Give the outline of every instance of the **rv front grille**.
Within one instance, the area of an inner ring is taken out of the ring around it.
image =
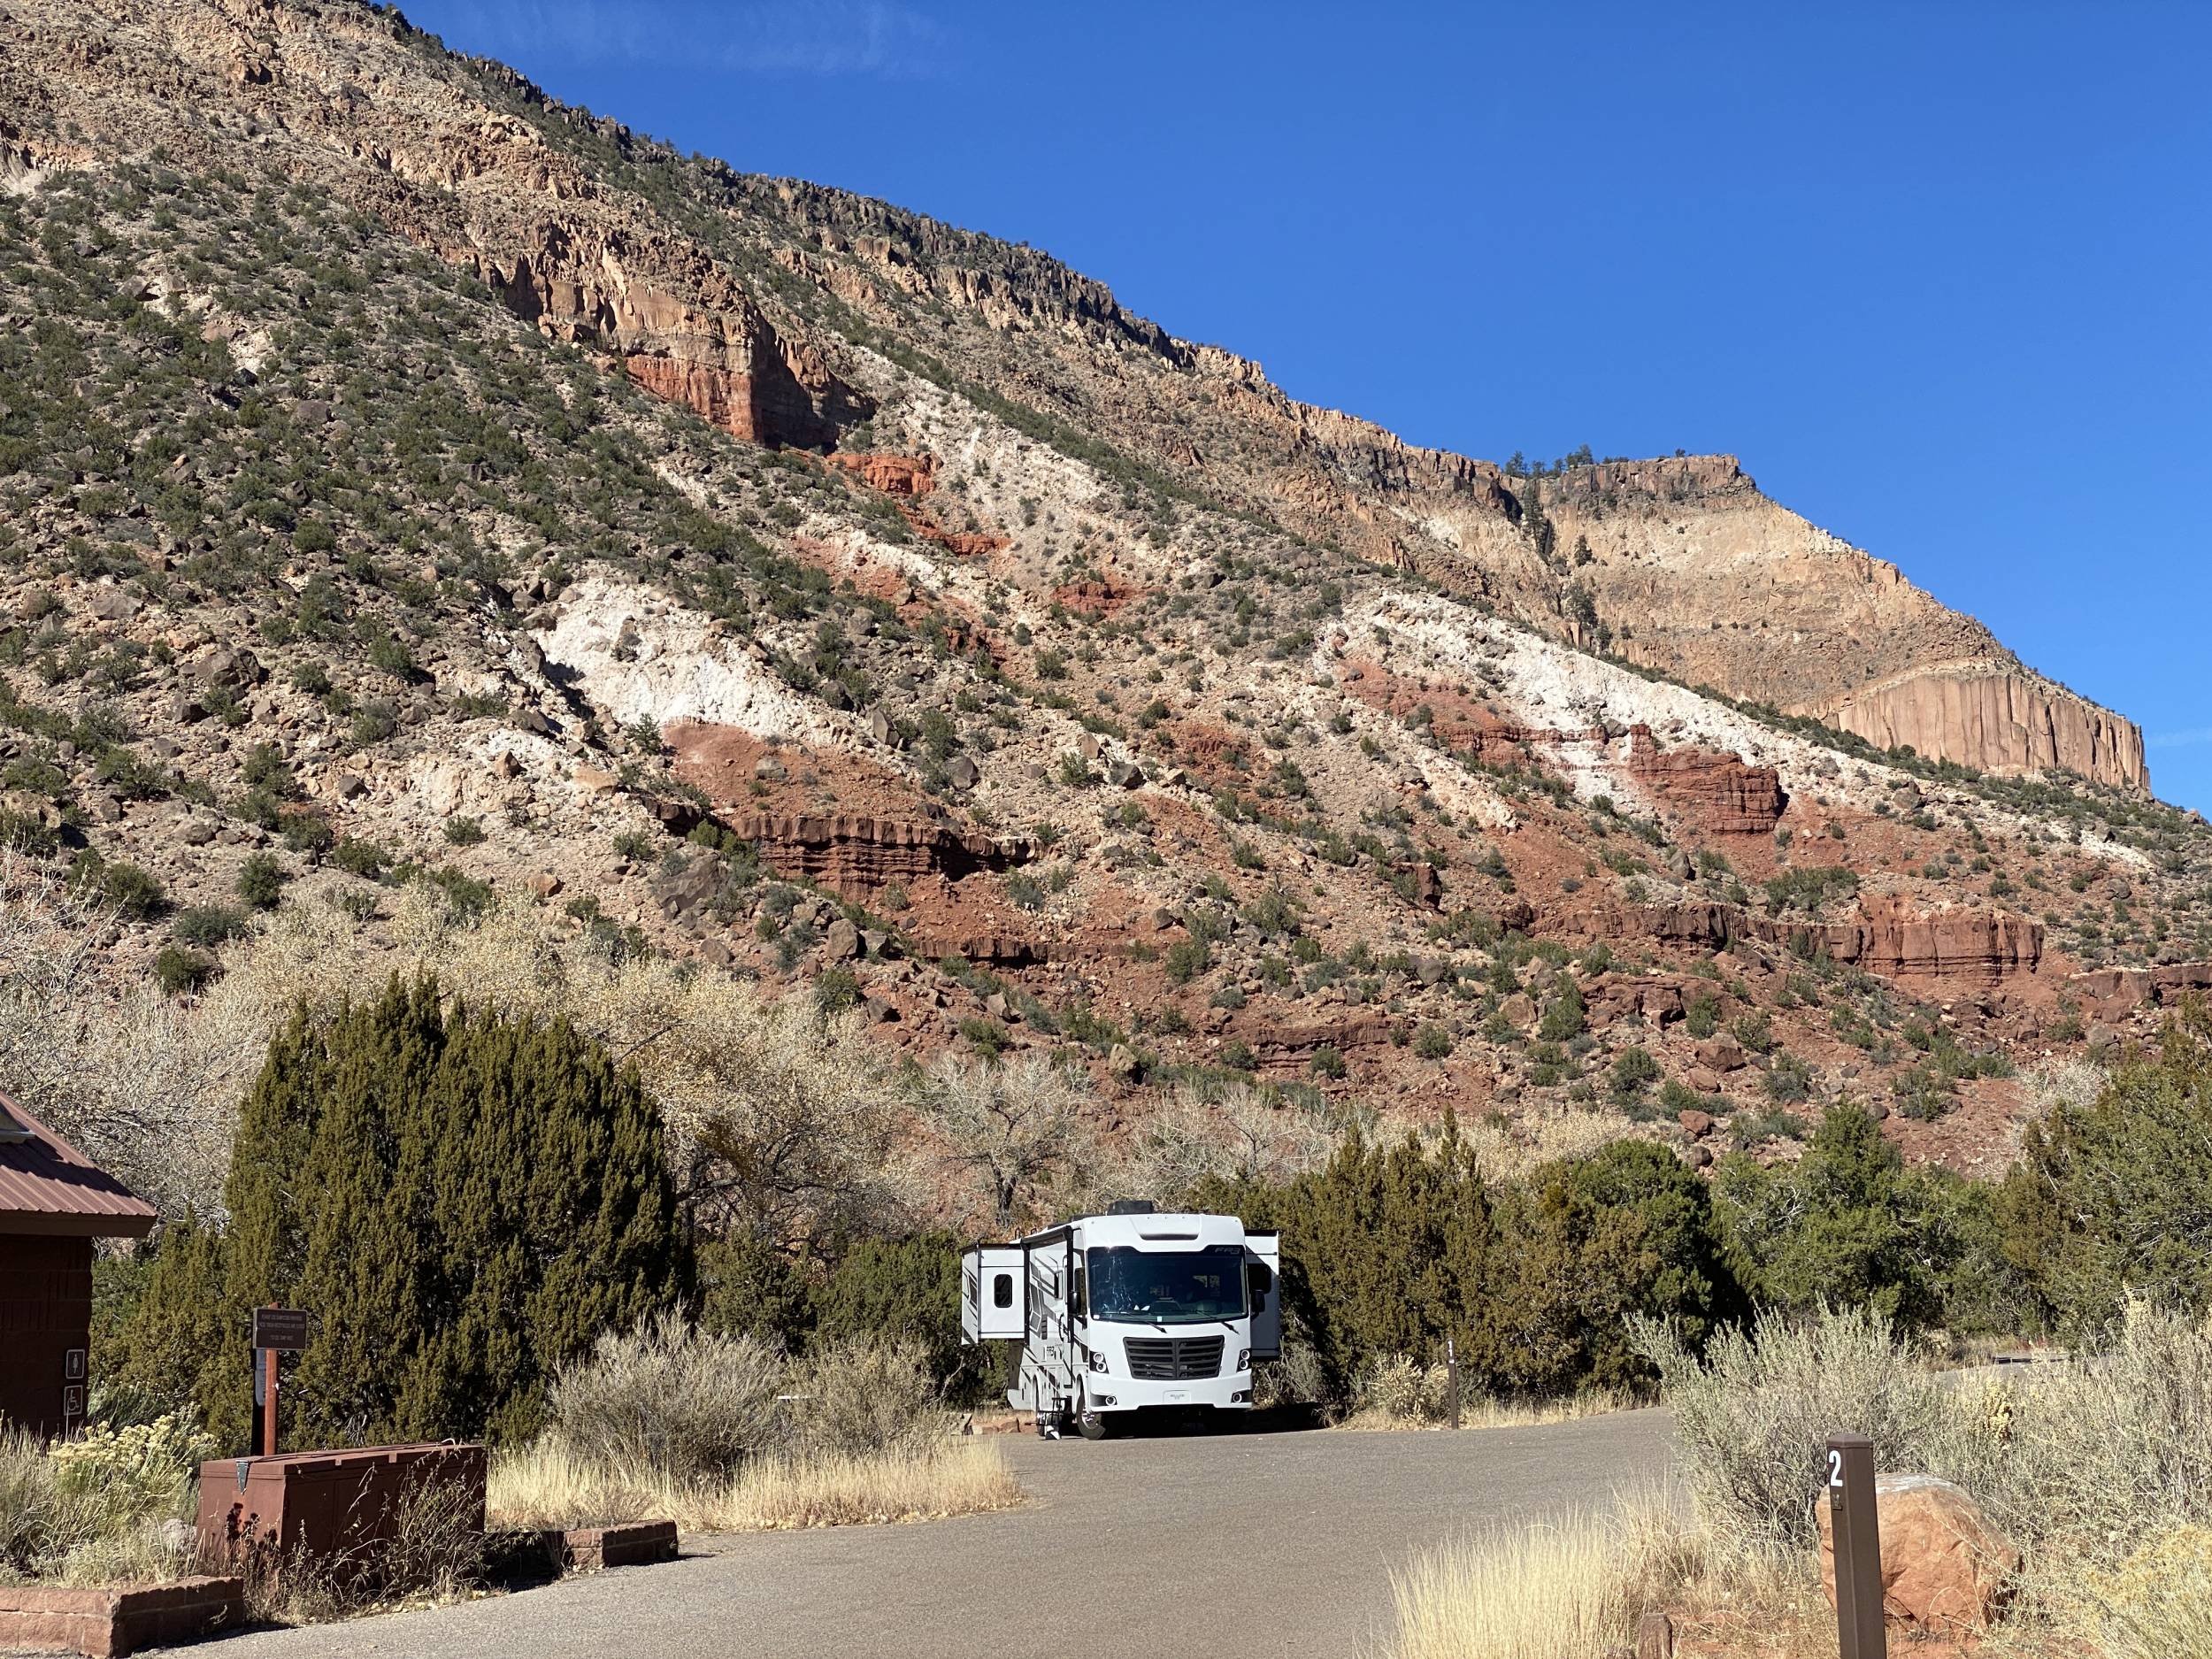
[[[1225,1342],[1221,1335],[1204,1337],[1154,1339],[1129,1338],[1125,1342],[1132,1378],[1148,1380],[1186,1380],[1213,1378],[1220,1374]]]

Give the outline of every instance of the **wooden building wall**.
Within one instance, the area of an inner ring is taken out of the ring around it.
[[[69,1355],[87,1349],[91,1313],[93,1245],[89,1239],[0,1233],[0,1418],[43,1434],[58,1434],[81,1425],[81,1401],[87,1378],[68,1376]],[[79,1416],[65,1420],[65,1391],[78,1389]]]

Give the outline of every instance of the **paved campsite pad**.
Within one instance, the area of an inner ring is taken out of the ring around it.
[[[687,1557],[672,1564],[598,1574],[504,1597],[336,1625],[238,1637],[201,1651],[229,1659],[311,1659],[373,1654],[420,1659],[691,1659],[714,1653],[762,1659],[964,1659],[980,1653],[1187,1652],[1210,1644],[1255,1659],[1350,1655],[1387,1626],[1389,1571],[1413,1550],[1495,1520],[1522,1525],[1604,1503],[1613,1488],[1663,1475],[1671,1452],[1666,1414],[1640,1410],[1540,1427],[1440,1433],[1310,1432],[1153,1438],[1094,1444],[1007,1436],[1006,1448],[1033,1502],[1022,1510],[927,1524],[686,1540]]]

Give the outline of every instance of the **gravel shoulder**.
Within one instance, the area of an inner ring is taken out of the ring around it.
[[[985,1652],[1169,1652],[1214,1638],[1242,1655],[1354,1654],[1387,1628],[1389,1571],[1414,1550],[1493,1523],[1524,1525],[1604,1502],[1616,1487],[1663,1476],[1672,1451],[1665,1413],[1641,1409],[1538,1427],[1440,1432],[1314,1432],[1151,1438],[1094,1444],[1008,1436],[1005,1448],[1033,1501],[1020,1510],[927,1524],[691,1539],[680,1563],[596,1574],[508,1596],[326,1627],[253,1633],[193,1650],[224,1659],[299,1659],[370,1654],[440,1659],[622,1655],[622,1659],[676,1659],[718,1651],[773,1659],[835,1659],[873,1654],[954,1659]]]

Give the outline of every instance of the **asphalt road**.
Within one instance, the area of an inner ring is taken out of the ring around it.
[[[307,1659],[370,1654],[421,1659],[695,1659],[703,1654],[762,1659],[968,1659],[968,1655],[1231,1653],[1250,1659],[1355,1655],[1387,1630],[1389,1572],[1415,1550],[1495,1521],[1527,1525],[1571,1508],[1601,1506],[1617,1486],[1663,1474],[1672,1450],[1665,1414],[1640,1410],[1540,1427],[1441,1432],[1313,1432],[1049,1443],[1012,1435],[1003,1442],[1032,1502],[1018,1510],[933,1523],[686,1540],[686,1557],[673,1563],[610,1571],[475,1602],[321,1627],[250,1634],[191,1649],[204,1659]]]

